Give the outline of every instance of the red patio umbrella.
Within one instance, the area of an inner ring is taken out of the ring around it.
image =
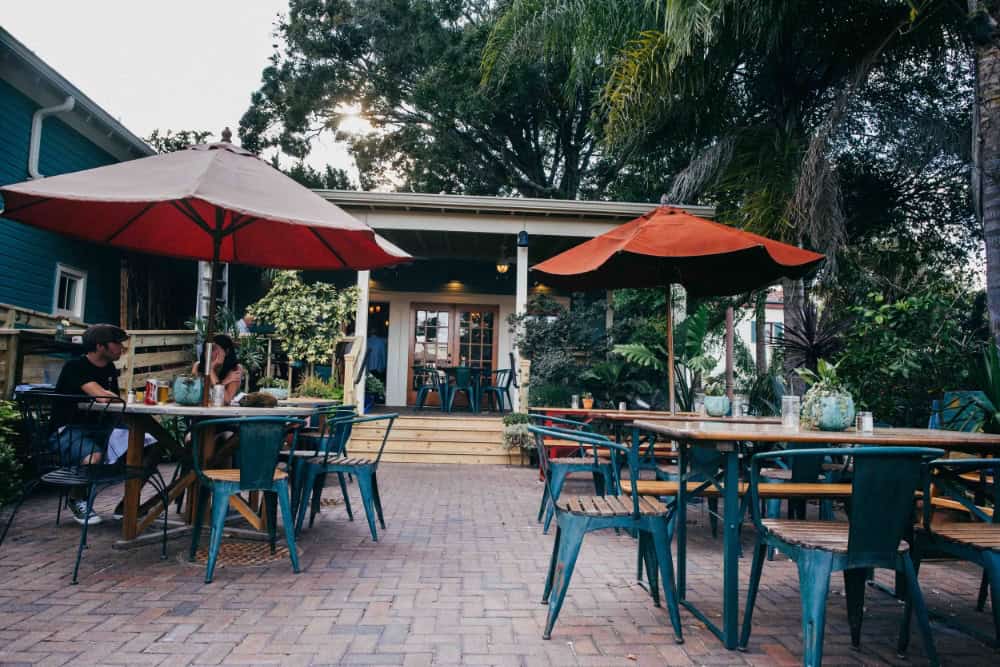
[[[648,213],[536,265],[531,269],[543,274],[552,285],[577,289],[663,287],[679,283],[693,296],[727,296],[749,291],[771,284],[782,278],[800,278],[817,269],[824,259],[823,255],[695,216],[672,206],[661,206]],[[669,408],[674,409],[674,360],[671,311],[668,292],[667,326],[669,365]]]
[[[411,260],[411,256],[377,235],[367,226],[247,151],[224,141],[93,169],[0,187],[5,201],[3,217],[81,239],[141,252],[213,262],[212,281],[215,285],[220,261],[272,268],[328,270],[364,270],[380,268]],[[211,339],[216,300],[211,300],[207,341]]]

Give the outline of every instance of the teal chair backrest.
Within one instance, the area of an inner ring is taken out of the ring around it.
[[[472,369],[467,366],[460,366],[455,368],[456,387],[470,387],[472,384]]]
[[[986,416],[982,406],[989,401],[983,391],[950,391],[944,393],[940,408],[940,429],[967,432],[977,431],[981,428]]]
[[[265,416],[234,419],[215,419],[202,421],[195,425],[192,439],[194,467],[200,478],[205,478],[200,461],[200,431],[212,425],[218,432],[227,431],[235,431],[239,437],[239,463],[240,477],[239,486],[240,490],[270,489],[273,483],[274,473],[277,466],[279,453],[284,445],[287,434],[292,427],[304,425],[305,420],[276,416]]]
[[[914,494],[920,486],[925,464],[943,454],[943,450],[917,447],[860,447],[852,448],[801,449],[758,454],[753,457],[751,484],[751,508],[757,528],[761,530],[758,488],[761,462],[777,458],[844,456],[853,458],[854,463],[847,561],[850,568],[875,566],[895,556],[900,542],[913,523]]]
[[[554,425],[561,429],[570,429],[591,432],[593,429],[591,424],[566,418],[554,417],[542,414],[532,413],[527,416],[532,423],[538,426],[545,427],[548,425]]]
[[[605,448],[627,454],[631,474],[630,479],[638,479],[638,457],[634,447],[617,443],[600,435],[573,429],[565,429],[554,427],[544,427],[531,425],[528,430],[535,436],[536,447],[539,452],[539,462],[545,478],[545,482],[549,487],[549,492],[553,498],[558,496],[551,486],[553,476],[549,474],[547,457],[542,454],[545,450],[544,443],[545,438],[564,440],[576,445],[582,449],[586,448],[592,450],[595,464],[598,462],[597,448]],[[618,457],[612,456],[612,469],[615,478],[613,488],[619,488],[618,481],[620,477],[616,462]],[[638,497],[633,488],[634,510],[634,515],[638,517]]]
[[[495,371],[495,386],[502,388],[508,388],[512,383],[513,377],[510,369],[499,369]]]
[[[338,417],[328,417],[317,443],[316,453],[324,455],[324,464],[331,458],[342,456],[349,439],[357,416],[352,413],[342,415]]]

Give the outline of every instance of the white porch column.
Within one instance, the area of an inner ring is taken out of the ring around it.
[[[527,311],[528,295],[528,269],[529,265],[528,246],[528,235],[526,231],[518,233],[517,247],[516,270],[515,313],[518,317],[525,315]],[[527,405],[521,406],[521,391],[514,391],[512,398],[514,411],[526,411]],[[521,359],[519,352],[515,349],[515,365],[511,372],[520,373]],[[523,378],[518,377],[519,384]]]
[[[358,350],[359,359],[363,359],[364,351],[367,344],[366,340],[368,323],[369,293],[370,271],[358,271],[357,285],[359,291],[355,321],[355,330],[356,344],[362,345]],[[355,398],[358,414],[364,414],[364,402],[365,382],[364,375],[360,382],[355,385]],[[351,382],[355,381],[353,369],[345,369],[345,377],[350,377]],[[364,374],[364,368],[361,373]]]

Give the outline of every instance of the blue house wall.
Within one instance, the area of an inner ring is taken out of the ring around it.
[[[57,262],[87,272],[87,281],[84,320],[88,322],[117,322],[119,318],[120,251],[71,239],[0,218],[0,302],[49,313],[53,311],[54,287]],[[0,176],[0,184],[5,185],[26,180],[32,116],[39,106],[6,82],[0,80]],[[49,176],[111,164],[118,161],[55,117],[49,117],[44,122],[38,171]]]

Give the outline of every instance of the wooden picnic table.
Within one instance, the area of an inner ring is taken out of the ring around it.
[[[528,411],[554,416],[564,416],[580,420],[593,419],[624,423],[630,423],[637,420],[664,422],[680,422],[687,423],[693,421],[706,422],[759,424],[757,423],[780,424],[780,417],[763,417],[747,415],[728,417],[716,417],[690,412],[678,412],[672,413],[668,411],[598,409],[544,407],[531,407]]]
[[[744,451],[752,451],[757,445],[782,442],[794,442],[819,446],[846,445],[925,446],[954,451],[1000,454],[1000,435],[911,428],[878,428],[870,433],[861,433],[852,429],[838,432],[788,428],[768,423],[730,423],[700,420],[694,421],[635,420],[632,425],[635,439],[641,430],[663,436],[678,442],[680,482],[677,495],[676,517],[677,553],[676,583],[679,601],[710,629],[728,649],[736,649],[738,636],[738,568],[740,512],[739,491],[739,455]],[[688,453],[691,446],[713,448],[722,454],[721,492],[724,503],[723,536],[723,620],[721,630],[686,598],[686,529]]]
[[[187,417],[197,419],[270,416],[306,417],[314,413],[314,407],[299,407],[253,408],[229,406],[218,407],[202,406],[184,406],[173,403],[150,405],[142,403],[134,403],[124,406],[124,425],[129,429],[128,448],[125,457],[127,466],[142,467],[145,433],[151,434],[169,450],[179,454],[188,447],[178,442],[155,420],[153,416]],[[143,479],[126,480],[122,526],[122,541],[126,544],[136,540],[141,534],[165,510],[160,503],[155,506],[140,520],[138,516]],[[196,489],[197,475],[191,470],[170,488],[169,497],[172,502],[188,488]],[[214,429],[206,428],[201,431],[201,456],[207,462],[214,452],[215,438]],[[104,409],[100,404],[94,404],[95,409]]]

